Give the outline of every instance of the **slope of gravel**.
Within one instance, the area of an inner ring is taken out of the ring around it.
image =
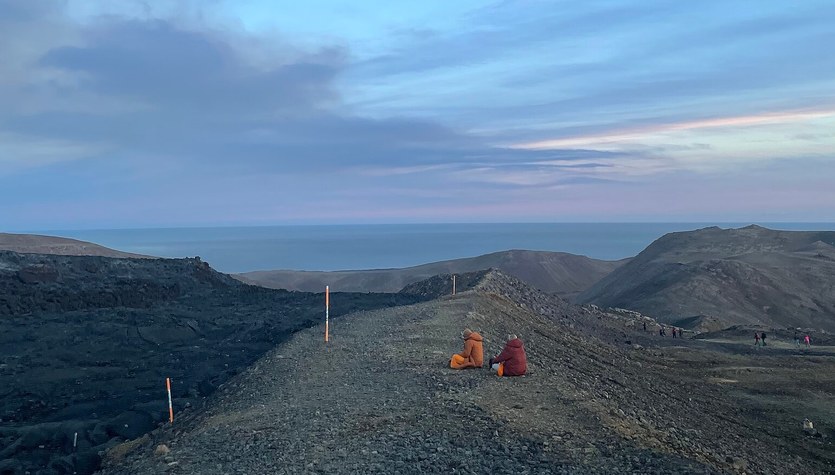
[[[355,314],[332,325],[332,342],[324,344],[321,326],[299,332],[224,386],[203,408],[178,419],[175,424],[131,445],[111,451],[103,474],[354,473],[818,473],[834,468],[825,457],[805,457],[802,435],[796,439],[762,428],[762,415],[753,418],[724,387],[671,374],[664,354],[642,350],[622,350],[559,324],[503,296],[514,291],[503,287],[497,276],[482,289],[411,306]],[[498,353],[505,333],[517,332],[527,344],[531,373],[523,378],[496,378],[487,370],[454,371],[447,368],[448,357],[462,345],[456,336],[464,326],[482,332],[487,354]],[[161,443],[167,450],[153,454]]]

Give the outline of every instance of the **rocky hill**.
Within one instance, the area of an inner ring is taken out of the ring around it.
[[[262,473],[560,473],[583,474],[638,473],[825,473],[835,468],[829,429],[835,421],[811,412],[811,400],[831,397],[835,388],[831,359],[774,359],[764,356],[734,356],[689,348],[612,345],[590,335],[581,318],[574,329],[531,309],[553,298],[492,271],[483,275],[470,291],[411,306],[354,314],[333,324],[331,343],[322,342],[322,327],[301,331],[224,385],[202,407],[147,436],[109,450],[103,475],[174,473],[189,474]],[[458,333],[467,326],[483,333],[487,355],[499,353],[506,333],[517,333],[526,343],[530,372],[523,378],[498,378],[486,369],[454,371],[447,367],[449,356],[462,347]],[[802,414],[811,414],[823,431],[808,436],[801,429]],[[765,380],[745,369],[761,365],[772,366]],[[778,407],[777,394],[790,394],[791,403]],[[799,392],[805,386],[817,396]]]
[[[475,257],[444,261],[399,269],[322,272],[283,270],[259,271],[240,274],[235,276],[246,282],[271,288],[308,291],[320,291],[327,285],[343,291],[366,292],[395,292],[407,285],[441,274],[467,273],[490,268],[498,269],[507,274],[515,276],[532,286],[547,292],[570,298],[587,288],[627,261],[604,261],[576,255],[558,252],[510,250]]]
[[[628,263],[614,271],[580,295],[577,301],[611,307],[620,307],[637,310],[667,323],[701,315],[707,315],[727,324],[753,324],[777,327],[800,327],[835,332],[835,232],[811,232],[777,231],[754,226],[737,229],[708,228],[690,232],[672,233],[658,239]]]
[[[0,252],[0,454],[0,474],[92,473],[99,465],[99,453],[123,441],[141,436],[167,418],[165,378],[172,377],[175,411],[200,402],[218,386],[294,332],[323,320],[324,295],[273,290],[247,285],[218,272],[199,259],[118,259],[102,257],[23,254]],[[406,295],[334,293],[331,297],[331,316],[336,317],[352,312],[420,301],[419,297]]]
[[[96,256],[119,258],[150,258],[151,256],[129,253],[115,250],[93,243],[67,238],[51,236],[24,234],[0,233],[0,250],[11,251],[19,253],[27,253],[57,255]]]

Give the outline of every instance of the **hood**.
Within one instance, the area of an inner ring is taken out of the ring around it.
[[[523,343],[520,339],[516,338],[507,342],[507,346],[515,348],[519,348],[523,347]]]
[[[479,342],[483,341],[483,340],[482,336],[478,333],[476,332],[474,332],[470,334],[466,339],[470,340],[479,341]]]

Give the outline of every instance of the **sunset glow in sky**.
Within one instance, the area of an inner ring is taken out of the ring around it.
[[[835,3],[828,1],[781,2],[569,1],[486,2],[482,1],[361,2],[175,1],[0,0],[0,209],[0,230],[330,223],[572,221],[835,221]]]

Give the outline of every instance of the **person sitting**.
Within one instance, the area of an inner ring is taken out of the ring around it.
[[[464,348],[463,352],[452,355],[450,362],[450,368],[455,369],[481,368],[483,364],[483,339],[480,334],[469,329],[465,329],[460,335],[464,340]]]
[[[497,372],[497,376],[521,376],[525,374],[527,370],[526,355],[523,343],[515,334],[508,335],[508,340],[502,352],[497,356],[489,360],[489,364],[492,369]]]

